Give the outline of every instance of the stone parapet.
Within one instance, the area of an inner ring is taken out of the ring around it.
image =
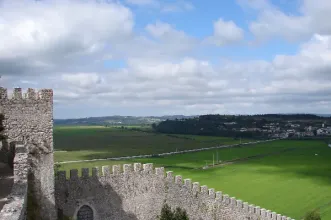
[[[182,176],[178,175],[174,176],[172,171],[165,172],[165,168],[153,168],[153,164],[146,164],[134,163],[136,164],[113,165],[111,170],[110,166],[103,166],[100,174],[97,167],[92,169],[91,176],[88,168],[82,168],[81,173],[76,169],[70,171],[70,176],[64,171],[58,171],[55,183],[56,203],[58,208],[62,211],[65,216],[75,218],[78,211],[81,206],[88,205],[94,212],[94,219],[98,220],[105,219],[127,219],[122,216],[132,216],[132,219],[156,219],[160,213],[162,206],[165,202],[173,208],[178,207],[184,208],[192,220],[226,219],[233,220],[240,220],[244,219],[257,220],[266,220],[281,219],[292,220],[290,218],[248,203],[215,190],[204,185],[200,186],[199,182],[193,182],[189,179],[183,180]]]
[[[28,158],[28,153],[24,145],[16,145],[15,149],[16,153],[14,159],[14,183],[11,192],[7,198],[7,201],[0,213],[0,220],[24,220],[26,217],[27,200],[28,186],[28,173],[29,169]]]

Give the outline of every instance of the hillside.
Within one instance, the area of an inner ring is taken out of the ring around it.
[[[140,125],[158,123],[166,120],[183,119],[195,117],[197,116],[169,115],[171,116],[169,116],[147,116],[143,117],[135,116],[116,116],[94,117],[83,118],[73,119],[54,119],[54,125],[81,125],[79,126],[86,125]]]

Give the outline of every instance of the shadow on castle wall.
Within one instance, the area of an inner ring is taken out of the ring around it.
[[[87,178],[81,178],[76,174],[72,174],[70,184],[61,185],[57,183],[55,187],[56,199],[56,206],[58,213],[58,219],[60,220],[77,219],[77,215],[80,208],[87,205],[93,210],[93,220],[138,220],[138,218],[131,212],[124,210],[122,198],[113,188],[110,184],[95,178],[91,181],[91,177]],[[86,218],[86,220],[92,220],[92,218]],[[57,176],[57,178],[62,178],[61,176]]]
[[[46,215],[41,212],[41,208],[39,204],[40,204],[37,200],[35,196],[36,192],[33,190],[36,186],[36,185],[40,187],[41,185],[40,181],[38,179],[34,178],[32,173],[30,172],[29,171],[28,178],[28,188],[27,203],[26,220],[31,220],[40,219],[47,220],[54,219],[54,215],[53,217],[50,211],[50,215]],[[39,198],[43,201],[42,205],[46,207],[53,207],[55,206],[54,201],[52,201],[44,195],[40,195]]]

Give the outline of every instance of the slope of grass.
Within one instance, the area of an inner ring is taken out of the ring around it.
[[[296,219],[300,219],[306,211],[317,208],[321,209],[323,219],[331,219],[331,211],[330,207],[331,203],[331,149],[326,146],[323,142],[311,142],[298,150],[275,156],[266,157],[261,159],[251,160],[245,162],[219,168],[204,170],[190,170],[178,168],[173,168],[176,174],[180,174],[206,185],[253,204],[278,212]]]
[[[157,134],[131,130],[119,129],[115,127],[89,126],[84,126],[78,127],[69,126],[67,127],[55,127],[54,132],[54,146],[55,150],[60,152],[55,152],[55,157],[56,161],[80,160],[95,159],[124,156],[153,154],[199,148],[206,147],[212,147],[216,145],[238,143],[241,141],[222,137],[196,137],[199,138],[203,138],[203,141],[193,138],[175,137],[163,134]]]
[[[321,209],[323,219],[331,219],[331,153],[331,149],[327,147],[326,143],[321,141],[293,141],[284,140],[268,143],[258,144],[254,147],[223,149],[218,150],[220,160],[228,160],[245,157],[263,152],[272,152],[287,148],[297,148],[296,150],[273,156],[268,156],[263,158],[250,160],[243,162],[223,167],[204,170],[193,169],[212,162],[212,154],[216,152],[215,150],[187,154],[175,155],[163,158],[153,158],[124,161],[108,161],[85,163],[62,164],[60,169],[68,170],[74,168],[79,169],[83,167],[87,167],[138,162],[145,163],[153,163],[157,166],[163,166],[168,167],[167,170],[173,170],[176,175],[181,175],[185,178],[190,178],[194,181],[198,181],[202,184],[248,202],[269,209],[296,219],[300,219],[306,211],[317,208]]]

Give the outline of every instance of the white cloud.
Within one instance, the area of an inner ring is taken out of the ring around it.
[[[282,37],[290,41],[305,40],[314,34],[331,35],[331,26],[330,22],[326,22],[328,19],[331,12],[331,2],[328,0],[305,0],[301,1],[300,9],[298,14],[293,14],[287,13],[281,10],[267,1],[257,0],[253,1],[238,1],[245,8],[251,8],[258,11],[258,19],[250,23],[250,30],[256,37],[260,41],[275,37]]]
[[[162,12],[173,12],[190,11],[195,9],[195,8],[193,4],[187,1],[178,1],[174,3],[165,4],[161,9]]]
[[[158,9],[159,11],[167,13],[176,12],[190,11],[194,9],[195,8],[194,6],[191,2],[182,0],[179,0],[171,2],[164,1],[158,0],[125,0],[126,3],[130,5],[142,6],[146,7],[146,6]]]
[[[295,55],[277,54],[271,61],[261,60],[211,62],[210,57],[199,54],[199,40],[178,29],[174,25],[160,21],[147,24],[139,34],[134,32],[134,16],[129,9],[118,3],[72,2],[58,2],[44,1],[22,6],[7,4],[0,9],[0,38],[7,44],[1,44],[0,59],[1,84],[9,88],[13,86],[54,88],[56,116],[76,117],[83,114],[79,109],[85,107],[84,116],[120,114],[144,114],[148,115],[175,114],[236,113],[295,112],[301,111],[310,112],[326,112],[330,110],[331,84],[331,39],[329,35],[315,34],[300,47]],[[233,44],[243,39],[243,31],[232,22],[219,19],[214,25],[214,33],[209,42],[218,45]],[[102,67],[104,60],[123,60],[127,63],[122,67],[113,66],[110,70]],[[254,7],[260,10],[275,10],[272,7],[268,8],[258,1]],[[92,14],[94,19],[89,19]]]
[[[98,74],[94,73],[76,73],[74,74],[62,74],[61,78],[63,81],[68,83],[72,85],[84,88],[90,88],[95,86],[96,85],[101,83],[102,81],[102,79]]]
[[[181,77],[201,77],[211,75],[214,71],[208,62],[203,61],[199,61],[191,58],[184,58],[178,63],[155,60],[131,59],[128,63],[129,68],[134,72],[136,76],[151,79],[161,79],[172,80],[176,81],[181,79]]]
[[[205,40],[207,41],[205,42],[214,44],[218,46],[230,45],[236,43],[244,39],[244,31],[239,27],[232,21],[226,21],[221,18],[218,19],[218,20],[214,22],[214,31],[213,36],[210,37]]]
[[[48,1],[26,1],[18,3],[16,2],[5,1],[0,8],[0,74],[15,74],[23,72],[32,72],[54,68],[58,65],[63,65],[67,62],[73,62],[73,60],[94,55],[102,50],[106,44],[110,44],[124,39],[128,37],[132,34],[133,22],[132,14],[130,10],[116,3],[97,3],[94,1],[86,1],[82,2],[74,1],[60,1],[56,2]]]
[[[155,0],[126,0],[127,3],[135,5],[156,5],[159,3]]]

